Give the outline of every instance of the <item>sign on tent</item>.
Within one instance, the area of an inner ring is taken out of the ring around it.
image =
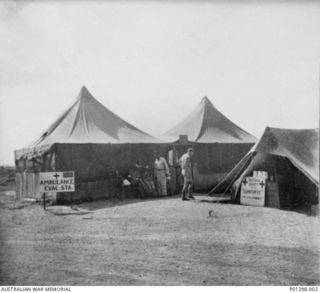
[[[74,171],[66,171],[62,172],[45,172],[39,173],[40,183],[40,192],[74,192],[75,188]]]
[[[241,185],[241,192],[240,203],[244,205],[257,206],[264,206],[265,204],[265,189],[266,183],[264,178],[249,177],[245,177]]]

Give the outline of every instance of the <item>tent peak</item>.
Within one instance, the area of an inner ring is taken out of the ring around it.
[[[207,107],[210,106],[208,107],[213,108],[215,109],[214,105],[212,103],[208,97],[206,96],[205,95],[202,99],[200,104],[203,106]]]
[[[211,102],[207,96],[205,96],[202,98],[202,102],[208,103],[212,103]]]
[[[86,87],[86,86],[83,85],[78,96],[78,99],[91,98],[93,98],[92,94],[89,91]]]

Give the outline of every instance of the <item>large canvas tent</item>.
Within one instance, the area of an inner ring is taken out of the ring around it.
[[[179,157],[181,156],[188,146],[195,148],[194,167],[194,186],[196,190],[203,191],[208,191],[215,185],[234,167],[256,142],[256,138],[236,125],[215,108],[208,98],[205,96],[192,112],[180,122],[170,130],[165,133],[164,137],[169,141],[173,141]],[[178,138],[184,137],[188,139],[182,141]]]
[[[54,171],[75,171],[76,185],[76,191],[72,199],[106,197],[113,196],[115,192],[113,176],[115,172],[126,172],[139,160],[146,165],[152,164],[154,148],[167,151],[168,145],[138,129],[112,112],[95,99],[84,86],[75,101],[30,147],[15,151],[16,174],[17,184],[17,194],[21,197],[39,197],[39,172]],[[58,200],[68,200],[71,194],[60,193]]]
[[[210,194],[232,192],[235,200],[239,202],[241,182],[245,176],[252,176],[254,171],[265,171],[277,181],[279,192],[279,208],[288,209],[294,209],[307,208],[318,203],[319,179],[319,129],[306,129],[302,130],[294,129],[284,129],[267,127],[260,139],[248,153],[227,175],[216,187],[211,190]],[[272,206],[271,202],[266,197],[266,206]]]

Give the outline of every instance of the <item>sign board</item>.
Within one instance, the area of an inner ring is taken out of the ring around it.
[[[62,172],[43,172],[39,173],[40,185],[40,192],[74,192],[75,190],[74,176],[74,172],[72,171],[66,171]]]
[[[265,189],[266,183],[264,178],[246,177],[242,180],[241,187],[241,192],[240,203],[244,205],[257,206],[264,206],[265,204]]]

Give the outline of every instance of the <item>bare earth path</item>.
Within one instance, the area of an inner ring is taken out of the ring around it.
[[[319,223],[317,218],[296,213],[267,208],[256,208],[237,205],[200,202],[200,195],[197,202],[183,202],[177,198],[168,198],[145,201],[132,200],[116,205],[101,201],[82,205],[81,208],[92,210],[87,214],[58,215],[45,211],[37,204],[22,207],[14,203],[8,194],[1,193],[0,204],[1,233],[0,270],[0,284],[17,285],[298,285],[306,285],[319,284]],[[217,217],[209,217],[208,213],[212,208]]]

